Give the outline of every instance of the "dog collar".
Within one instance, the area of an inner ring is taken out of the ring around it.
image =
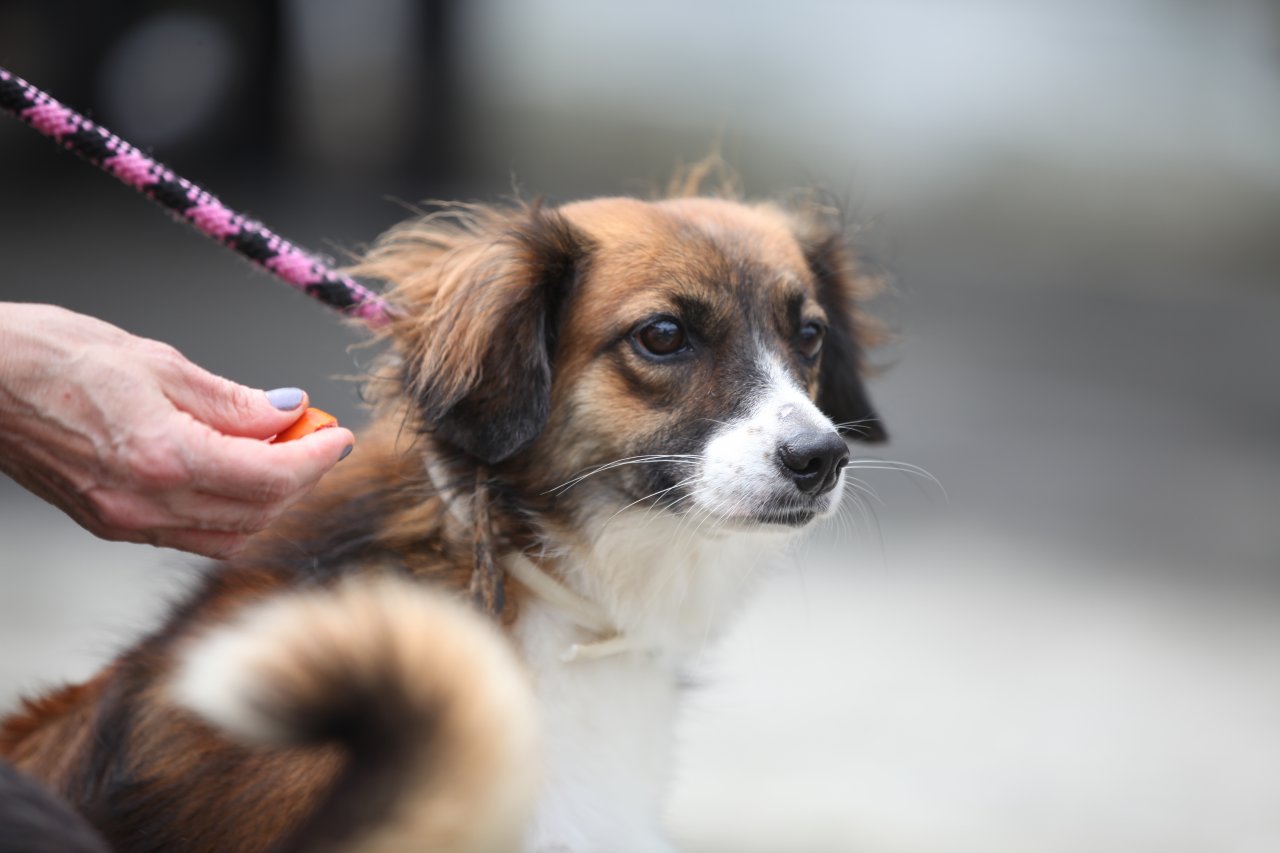
[[[504,561],[506,571],[536,596],[558,608],[578,626],[603,638],[595,642],[570,644],[560,655],[562,662],[597,659],[633,651],[646,651],[644,647],[619,632],[604,609],[561,583],[523,554],[515,553],[507,556]]]
[[[522,553],[512,553],[503,558],[503,569],[537,597],[559,609],[577,626],[602,638],[594,642],[570,644],[559,656],[563,662],[598,659],[632,651],[646,651],[644,647],[619,632],[603,608],[567,587]],[[447,486],[447,478],[441,467],[435,460],[427,459],[424,466],[425,473],[435,490],[443,499],[448,512],[459,524],[472,525],[474,520],[467,501],[459,499],[458,491]]]

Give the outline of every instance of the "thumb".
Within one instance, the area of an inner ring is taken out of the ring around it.
[[[284,430],[301,416],[308,402],[307,394],[302,389],[287,387],[266,391],[250,388],[215,375],[193,365],[186,376],[178,377],[164,391],[175,406],[224,435],[266,439]]]

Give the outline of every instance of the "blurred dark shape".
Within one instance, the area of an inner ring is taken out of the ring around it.
[[[242,179],[333,174],[367,178],[406,175],[421,180],[456,179],[459,126],[453,62],[453,1],[372,0],[368,3],[186,0],[163,4],[134,0],[106,4],[52,0],[46,3],[18,3],[0,8],[0,63],[170,164],[197,177],[231,175]],[[0,151],[8,140],[0,133]]]
[[[242,60],[230,35],[219,20],[199,13],[176,12],[145,19],[118,39],[104,57],[100,78],[101,95],[99,99],[113,131],[125,138],[145,139],[158,148],[173,148],[197,134],[209,133],[233,86],[235,70]]]
[[[190,110],[187,132],[174,132],[169,140],[142,136],[128,141],[152,152],[163,141],[162,160],[201,165],[198,171],[217,171],[221,165],[234,162],[237,169],[270,168],[278,134],[274,106],[279,91],[279,11],[275,2],[183,2],[159,5],[145,2],[85,3],[74,0],[52,0],[46,3],[20,5],[18,32],[0,25],[0,54],[11,70],[108,127],[128,136],[121,122],[140,134],[158,120],[145,118],[173,109]],[[194,40],[197,21],[206,34],[219,33],[213,54],[230,54],[226,74],[178,66],[165,69],[161,79],[153,79],[155,63],[164,62],[178,45],[156,39]],[[190,97],[195,105],[175,107]],[[184,122],[179,121],[173,130],[182,131]]]
[[[459,132],[452,66],[453,44],[451,2],[416,3],[411,0],[371,0],[357,5],[341,0],[294,0],[284,3],[286,41],[283,46],[290,61],[285,101],[290,142],[316,171],[354,173],[369,177],[405,174],[443,179],[457,168],[454,139]]]
[[[108,853],[108,846],[79,814],[64,801],[30,778],[20,773],[5,762],[0,761],[0,853]]]

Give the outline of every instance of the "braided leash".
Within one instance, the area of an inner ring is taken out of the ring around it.
[[[468,593],[473,603],[482,613],[497,618],[501,617],[505,606],[505,576],[497,559],[490,514],[489,472],[486,465],[477,468],[475,489],[472,498],[472,511],[474,523],[474,563]]]
[[[332,268],[326,261],[305,251],[268,230],[265,226],[228,208],[213,195],[165,167],[125,141],[67,107],[19,77],[0,66],[0,108],[157,203],[205,234],[303,292],[346,314],[377,328],[395,315],[393,309],[382,297]]]

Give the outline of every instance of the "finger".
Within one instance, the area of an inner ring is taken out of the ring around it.
[[[243,531],[199,529],[183,523],[167,509],[151,500],[132,493],[95,489],[85,496],[84,510],[71,516],[84,528],[96,536],[111,541],[153,544],[158,547],[171,547],[205,556],[222,557],[233,555],[247,542],[251,534]]]
[[[308,402],[306,392],[296,388],[281,388],[265,391],[244,386],[213,374],[189,362],[179,365],[171,365],[163,383],[165,394],[176,407],[224,435],[264,439],[282,432],[302,415]]]
[[[207,493],[186,493],[174,497],[171,503],[171,514],[177,523],[169,526],[180,526],[186,529],[216,532],[254,534],[267,528],[285,512],[294,501],[288,499],[278,502],[264,503],[233,499]]]
[[[275,444],[207,432],[194,452],[195,482],[201,491],[218,496],[257,503],[288,502],[301,496],[346,455],[356,440],[350,430],[333,426],[291,442]]]
[[[249,535],[238,533],[228,533],[200,530],[159,530],[148,536],[148,541],[158,547],[172,548],[215,559],[224,559],[234,556],[242,550],[250,539]]]
[[[202,493],[181,491],[159,495],[113,492],[100,499],[101,503],[110,502],[111,509],[105,511],[99,510],[96,514],[104,526],[121,530],[186,529],[216,532],[253,534],[266,528],[288,509],[291,502],[258,503]]]

